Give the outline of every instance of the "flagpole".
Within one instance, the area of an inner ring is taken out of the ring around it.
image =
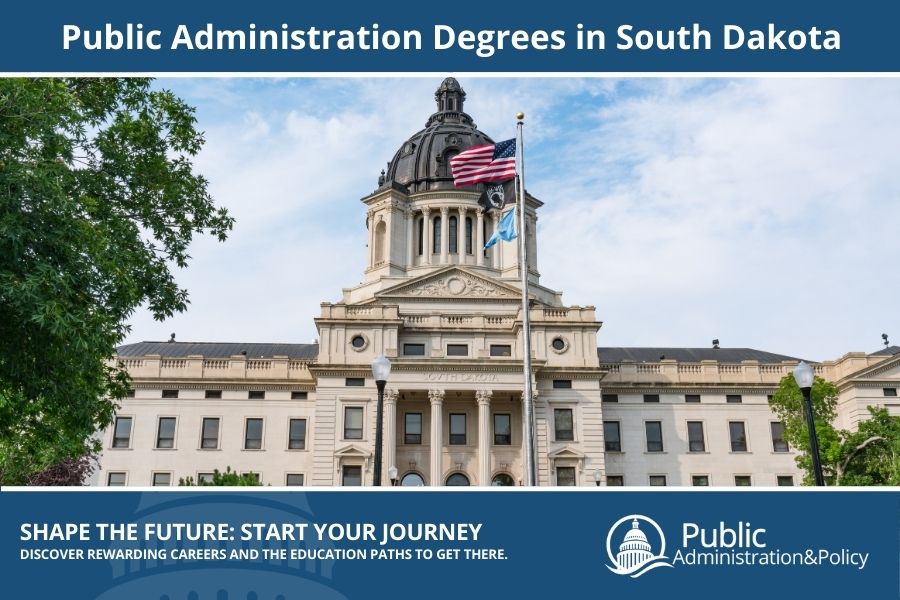
[[[516,114],[517,122],[516,159],[516,190],[519,215],[519,263],[521,278],[523,322],[522,328],[523,338],[523,360],[524,382],[523,405],[523,430],[525,474],[525,486],[537,486],[535,440],[535,426],[532,381],[530,313],[528,283],[527,239],[524,188],[524,152],[523,135],[524,113],[520,112]]]

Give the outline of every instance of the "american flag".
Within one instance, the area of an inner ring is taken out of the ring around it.
[[[479,183],[503,181],[515,177],[516,171],[515,161],[516,147],[515,138],[490,145],[475,146],[462,152],[450,160],[450,164],[455,186],[460,187]]]

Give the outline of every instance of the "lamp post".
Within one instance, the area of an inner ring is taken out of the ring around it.
[[[391,482],[392,486],[398,486],[398,471],[397,466],[391,465],[388,470],[388,475]]]
[[[383,419],[383,403],[384,391],[391,368],[391,362],[383,354],[379,354],[372,362],[372,370],[376,383],[378,394],[376,416],[376,427],[373,486],[381,486],[382,463]]]
[[[813,463],[814,477],[816,486],[824,486],[825,483],[820,460],[817,436],[815,428],[814,416],[811,398],[811,390],[814,380],[814,371],[812,367],[805,362],[801,361],[795,368],[793,372],[794,377],[804,397],[804,406],[810,442],[810,451]]]
[[[602,478],[602,474],[600,470],[601,469],[596,469],[593,475],[596,486],[600,486],[601,484]]]

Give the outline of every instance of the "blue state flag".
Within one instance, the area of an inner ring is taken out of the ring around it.
[[[500,220],[498,228],[484,246],[484,250],[491,248],[499,240],[510,241],[516,238],[515,219],[516,209],[509,210]]]

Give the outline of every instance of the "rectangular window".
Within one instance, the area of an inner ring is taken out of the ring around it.
[[[417,445],[422,443],[422,413],[406,413],[405,416],[404,439],[404,443],[410,445]]]
[[[452,445],[466,445],[466,414],[460,413],[452,413],[449,415],[450,421],[450,436],[449,443]]]
[[[203,418],[202,425],[201,449],[217,449],[219,444],[219,418]]]
[[[265,391],[255,390],[253,391],[249,391],[248,394],[248,399],[265,399]]]
[[[734,485],[740,487],[744,487],[751,486],[751,477],[748,475],[734,475]]]
[[[176,424],[176,417],[160,417],[158,423],[158,430],[156,444],[156,448],[161,449],[170,449],[174,448],[174,444]]]
[[[784,439],[784,426],[782,422],[771,422],[771,431],[773,446],[773,450],[776,452],[788,452],[789,448],[788,444]]]
[[[290,473],[286,475],[286,486],[304,486],[304,475],[302,474]]]
[[[203,472],[198,474],[198,484],[203,485],[210,485],[213,483],[215,475],[211,472]]]
[[[112,487],[125,486],[126,484],[126,472],[108,472],[107,485]]]
[[[349,377],[345,379],[345,387],[365,387],[365,380],[366,379],[362,378]]]
[[[706,475],[692,475],[692,486],[697,487],[709,487],[709,477]]]
[[[574,441],[574,434],[573,413],[572,409],[554,409],[555,441]]]
[[[405,356],[425,356],[425,343],[405,343],[403,346],[403,352]]]
[[[362,439],[363,427],[363,407],[345,407],[344,414],[344,439]]]
[[[306,446],[306,439],[307,419],[290,419],[289,424],[289,449],[298,450],[303,450]]]
[[[552,385],[553,389],[572,389],[572,384],[571,380],[554,380]]]
[[[247,418],[245,424],[245,435],[244,450],[257,450],[262,448],[263,428],[263,418]]]
[[[171,389],[163,389],[162,392],[162,398],[174,399],[179,397],[179,391]]]
[[[729,422],[729,430],[732,452],[747,452],[747,441],[746,436],[745,423],[732,421],[733,422]]]
[[[164,472],[153,473],[152,484],[154,486],[171,486],[171,480],[172,476],[171,473]]]
[[[362,466],[344,465],[342,472],[342,486],[362,486]]]
[[[688,421],[687,424],[689,444],[689,452],[705,452],[705,440],[703,422],[699,421]]]
[[[556,470],[557,480],[556,485],[562,487],[574,487],[576,484],[575,467],[557,467]]]
[[[130,441],[132,422],[132,417],[116,417],[114,428],[113,444],[112,445],[113,448],[130,448]]]
[[[647,445],[647,452],[663,452],[664,448],[661,426],[661,421],[645,421],[645,426]]]
[[[126,397],[129,398],[134,398],[135,396],[135,391],[133,388],[129,388],[126,393]]]
[[[698,394],[686,394],[685,397],[685,402],[688,403],[700,403],[701,401],[701,396]]]
[[[742,403],[742,396],[740,395],[730,394],[732,395],[726,395],[726,402],[729,403]]]
[[[660,399],[658,394],[644,394],[643,397],[643,401],[646,403],[659,403]]]
[[[886,397],[897,397],[897,388],[883,388],[883,395]]]
[[[490,356],[495,357],[511,357],[511,345],[492,344],[490,347]]]
[[[620,425],[619,421],[604,421],[603,426],[605,446],[605,450],[608,452],[621,452]]]
[[[222,390],[205,390],[205,399],[222,399]]]
[[[308,392],[302,391],[291,391],[291,400],[308,400]]]
[[[777,485],[780,487],[789,487],[794,486],[793,476],[789,475],[778,475],[777,478]]]
[[[511,415],[502,413],[494,413],[494,445],[511,445]]]
[[[649,478],[649,486],[666,486],[667,484],[665,475],[650,475]]]
[[[467,344],[447,344],[447,356],[469,356],[468,346]]]
[[[602,397],[602,402],[611,403],[618,403],[618,395],[616,394],[603,394]]]
[[[607,475],[606,479],[607,481],[606,485],[614,487],[620,487],[624,486],[624,475]]]

